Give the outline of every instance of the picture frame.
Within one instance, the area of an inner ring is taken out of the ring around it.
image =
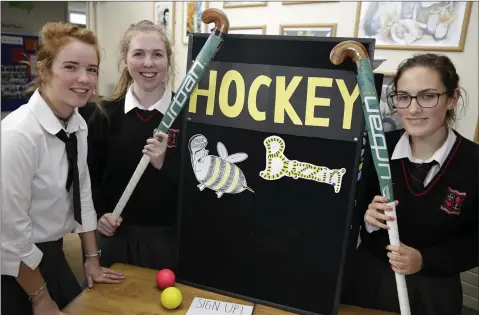
[[[475,143],[479,144],[479,117],[476,125],[475,132],[473,140]]]
[[[336,23],[331,23],[329,24],[281,24],[279,30],[279,35],[290,36],[308,36],[329,37],[336,37],[336,33],[337,25]]]
[[[242,34],[261,35],[265,35],[266,33],[266,25],[259,25],[257,26],[231,26],[228,33],[231,34]]]
[[[392,81],[396,73],[394,72],[381,72],[384,76],[383,83],[382,87],[381,96],[379,100],[379,105],[382,121],[383,127],[385,132],[401,129],[402,128],[402,124],[399,118],[390,108],[387,102],[387,97],[392,90]]]
[[[171,44],[174,45],[175,41],[175,37],[176,13],[176,3],[173,1],[168,2],[156,1],[154,4],[154,16],[153,20],[155,23],[164,27],[166,31]]]
[[[182,17],[183,15],[182,24],[182,40],[183,44],[188,44],[188,35],[191,33],[200,33],[207,32],[208,25],[207,25],[201,21],[201,13],[209,7],[208,1],[186,1],[182,3]]]
[[[233,8],[252,7],[267,6],[267,1],[223,1],[223,8]]]
[[[373,71],[375,70],[383,64],[387,59],[377,58],[376,57],[373,61],[372,67]]]
[[[172,46],[173,46],[175,42],[176,10],[176,3],[173,1],[167,2],[163,2],[159,1],[157,2],[153,2],[153,22],[164,27],[169,40]],[[170,74],[169,81],[172,90],[174,89],[175,75],[175,69],[172,69]]]
[[[283,0],[282,5],[298,5],[309,4],[326,3],[337,2],[341,2],[339,1],[284,1]]]
[[[479,144],[479,117],[476,125],[475,132],[473,140],[475,143]]]
[[[367,38],[376,38],[376,49],[397,50],[415,50],[463,52],[471,13],[472,2],[429,2],[425,1],[384,3],[380,2],[360,2],[357,5],[354,37]]]

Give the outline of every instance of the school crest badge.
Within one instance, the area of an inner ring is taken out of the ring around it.
[[[177,147],[180,130],[178,129],[169,129],[168,132],[168,148],[170,148]]]
[[[460,214],[460,210],[463,203],[466,197],[466,193],[455,190],[450,187],[448,187],[448,192],[443,204],[440,208],[444,211],[449,214]]]

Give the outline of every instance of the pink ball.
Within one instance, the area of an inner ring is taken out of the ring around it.
[[[172,287],[175,283],[175,275],[172,270],[168,269],[163,269],[158,272],[156,276],[156,280],[157,284],[160,289],[165,289],[169,287]]]

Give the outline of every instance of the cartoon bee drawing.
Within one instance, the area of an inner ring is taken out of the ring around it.
[[[216,192],[218,199],[224,194],[236,194],[247,190],[253,193],[255,192],[247,186],[246,179],[240,168],[234,164],[247,159],[248,155],[244,153],[237,153],[229,155],[225,146],[220,142],[217,143],[217,149],[219,157],[207,154],[209,151],[204,149],[207,145],[207,140],[205,136],[199,134],[194,136],[190,139],[188,147],[190,152],[191,162],[195,176],[199,183],[197,186],[202,192],[206,187]]]

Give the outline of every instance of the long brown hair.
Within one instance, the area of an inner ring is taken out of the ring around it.
[[[171,77],[174,61],[173,63],[172,47],[165,30],[163,27],[147,20],[144,20],[130,26],[124,34],[120,42],[120,51],[121,57],[118,64],[121,68],[122,61],[126,59],[130,46],[131,39],[136,32],[159,32],[166,47],[166,51],[168,62],[168,67],[167,78]],[[125,96],[129,86],[133,83],[133,79],[130,74],[126,66],[124,66],[120,77],[114,92],[112,96],[106,98],[106,100],[113,101],[117,101]]]

